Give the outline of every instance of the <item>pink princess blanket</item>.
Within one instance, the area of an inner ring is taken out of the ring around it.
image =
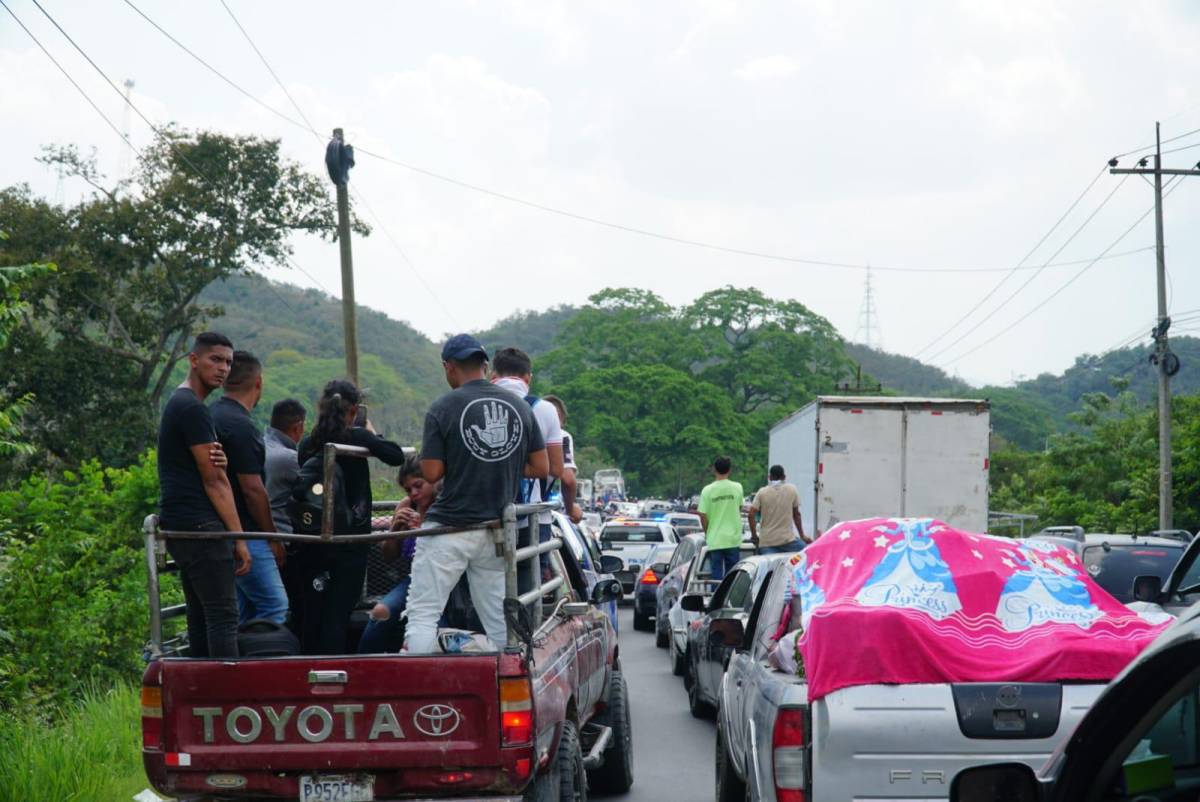
[[[840,523],[788,561],[793,575],[788,596],[801,598],[803,633],[796,639],[813,701],[843,687],[883,683],[1109,681],[1167,626],[1150,624],[1109,595],[1090,578],[1075,554],[1053,543],[967,533],[931,519],[877,519]]]

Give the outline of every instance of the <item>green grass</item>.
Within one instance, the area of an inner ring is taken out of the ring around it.
[[[110,690],[88,692],[83,699],[48,716],[52,723],[45,723],[33,718],[0,717],[0,802],[129,802],[135,794],[149,786],[142,769],[140,749],[140,706],[139,689],[133,686],[122,686]]]

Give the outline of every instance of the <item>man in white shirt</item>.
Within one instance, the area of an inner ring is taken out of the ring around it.
[[[567,417],[565,402],[556,395],[546,395],[543,400],[554,406],[557,412],[559,421],[562,427],[563,471],[561,478],[561,493],[564,509],[573,522],[578,523],[582,520],[583,512],[578,502],[577,466],[574,460],[575,447],[573,437],[565,428],[565,424]]]
[[[538,503],[549,496],[553,483],[563,475],[563,435],[557,412],[553,405],[531,394],[532,366],[530,357],[523,350],[513,347],[505,347],[494,351],[492,362],[492,383],[522,398],[530,405],[533,417],[539,428],[545,443],[549,464],[549,477],[545,479],[526,479],[522,480],[521,503]],[[542,512],[530,517],[536,518],[538,542],[546,542],[551,536],[551,512]],[[531,535],[532,525],[528,519],[520,519],[518,523],[518,546],[533,543]],[[543,555],[543,569],[549,564]]]

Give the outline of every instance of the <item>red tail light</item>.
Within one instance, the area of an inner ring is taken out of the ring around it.
[[[143,750],[159,750],[162,746],[162,725],[163,721],[162,704],[162,688],[157,686],[144,686],[141,690],[141,717]]]
[[[805,802],[806,773],[805,762],[805,735],[804,712],[802,708],[781,708],[777,716],[772,737],[774,778],[776,796],[777,802]]]
[[[655,585],[659,583],[659,578],[652,569],[647,569],[642,576],[640,580],[640,584],[647,585]]]
[[[531,691],[528,678],[504,678],[500,680],[501,734],[501,746],[506,747],[530,745],[533,740],[533,715]]]

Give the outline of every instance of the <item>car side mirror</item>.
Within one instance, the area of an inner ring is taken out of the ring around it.
[[[1009,802],[1039,802],[1041,796],[1039,783],[1033,770],[1023,763],[1004,763],[970,767],[959,772],[951,782],[950,797],[951,802],[973,802],[985,800],[1005,800]]]
[[[1133,597],[1135,601],[1144,602],[1158,602],[1162,596],[1162,579],[1156,575],[1142,575],[1135,578],[1133,584]]]
[[[611,601],[620,601],[623,597],[623,590],[619,581],[615,579],[602,579],[596,583],[591,592],[591,601],[595,604],[604,604]]]
[[[743,622],[735,618],[713,620],[710,624],[709,635],[710,641],[716,645],[740,650],[744,642],[745,630]]]
[[[651,565],[650,568],[655,574],[661,577],[666,575],[670,569],[669,564],[664,562],[659,562]]]
[[[600,568],[601,573],[612,574],[622,570],[624,564],[620,558],[610,555],[601,555]]]
[[[700,594],[687,594],[682,596],[679,603],[683,610],[691,612],[704,612],[706,607],[704,596]]]

